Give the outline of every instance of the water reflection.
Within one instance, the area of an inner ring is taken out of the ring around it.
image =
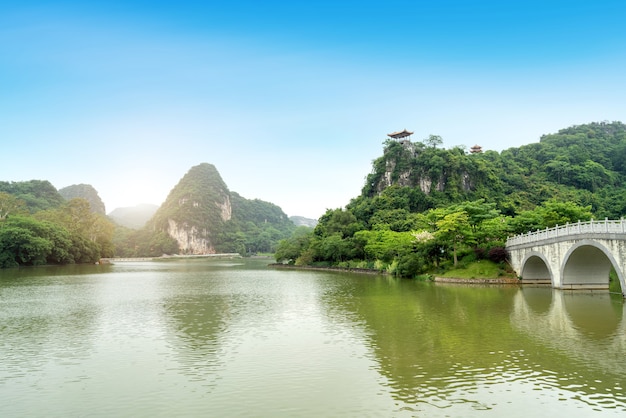
[[[549,312],[552,305],[553,297],[553,292],[545,286],[539,287],[527,286],[525,285],[521,290],[523,296],[527,306],[535,313],[541,315]]]
[[[3,271],[0,281],[0,353],[2,353],[0,364],[0,389],[13,398],[18,398],[22,395],[11,391],[22,384],[27,384],[42,397],[59,390],[64,380],[57,380],[53,386],[42,377],[54,370],[59,374],[71,374],[74,381],[86,380],[90,377],[83,372],[74,373],[89,356],[93,349],[94,335],[99,312],[91,308],[94,302],[93,279],[101,270],[92,268],[78,269],[81,275],[68,280],[68,272],[54,268],[33,268],[26,271],[28,279],[16,275],[16,269],[11,271]],[[38,286],[39,278],[47,277],[48,285],[44,287]],[[56,274],[46,276],[50,271]],[[16,276],[20,280],[10,280]]]
[[[624,335],[624,328],[622,325],[624,303],[615,303],[615,297],[607,293],[590,293],[560,292],[563,299],[563,307],[574,327],[587,336],[591,338],[603,339],[614,335],[619,332]]]
[[[607,293],[591,293],[562,291],[550,289],[543,289],[544,292],[553,294],[551,308],[540,315],[530,309],[537,294],[522,291],[515,299],[514,308],[511,318],[515,327],[534,339],[555,349],[568,354],[588,367],[599,367],[612,374],[626,374],[626,367],[621,356],[626,350],[626,324],[623,320],[625,305],[621,299]]]
[[[623,302],[606,295],[583,295],[538,288],[443,285],[343,273],[269,270],[256,261],[193,261],[115,265],[106,273],[33,276],[0,281],[0,415],[50,415],[153,416],[475,416],[527,416],[550,410],[569,417],[626,412],[626,396],[621,384],[626,371],[622,356],[626,352]]]
[[[378,278],[369,286],[356,287],[354,282],[345,281],[345,289],[324,299],[330,306],[328,311],[339,315],[342,310],[358,324],[367,328],[368,342],[379,365],[378,369],[392,388],[394,396],[409,410],[431,414],[450,408],[455,411],[453,415],[471,415],[477,411],[495,409],[503,413],[512,402],[555,402],[564,412],[574,405],[586,404],[594,409],[626,411],[626,398],[620,382],[626,371],[623,360],[625,331],[622,320],[623,304],[606,297],[592,299],[559,293],[555,296],[552,289],[507,287],[491,288],[475,286],[437,285]],[[590,410],[569,412],[573,416],[585,416]],[[520,409],[511,408],[510,413],[516,415]]]

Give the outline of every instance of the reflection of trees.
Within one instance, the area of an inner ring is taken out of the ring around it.
[[[424,402],[436,406],[449,406],[454,403],[474,403],[474,408],[481,408],[485,398],[475,394],[482,388],[498,384],[510,385],[525,383],[539,388],[568,393],[574,398],[601,407],[618,406],[625,409],[626,401],[619,392],[621,378],[626,372],[626,368],[611,361],[613,372],[598,382],[598,370],[609,366],[603,359],[594,358],[593,354],[618,360],[618,355],[625,352],[626,345],[616,345],[607,350],[603,341],[587,339],[586,346],[580,343],[580,332],[576,341],[567,342],[568,336],[561,335],[559,329],[542,330],[539,337],[534,328],[545,328],[546,324],[535,319],[542,317],[550,306],[551,295],[539,292],[529,304],[524,304],[526,316],[519,316],[519,301],[523,300],[522,291],[515,287],[489,287],[430,284],[379,278],[366,286],[356,286],[351,282],[349,290],[342,292],[350,295],[351,301],[342,296],[335,300],[332,294],[324,299],[336,316],[342,310],[357,323],[366,328],[370,337],[370,346],[379,365],[379,371],[387,380],[397,398],[412,405]],[[593,401],[584,399],[591,394],[599,395]],[[562,317],[564,313],[551,313]]]
[[[349,310],[348,314],[360,320],[369,331],[372,349],[380,366],[379,372],[386,377],[400,399],[412,403],[436,394],[443,395],[453,380],[459,380],[459,374],[465,374],[465,384],[472,385],[473,376],[479,369],[488,374],[512,351],[517,349],[517,340],[507,323],[514,294],[518,289],[505,287],[491,288],[479,287],[441,286],[379,278],[372,285],[355,287],[349,291],[352,302],[346,303],[342,297],[337,302],[328,297],[327,302],[334,306]]]
[[[0,365],[0,383],[11,381],[18,386],[20,379],[25,378],[45,383],[47,375],[56,373],[59,364],[70,366],[76,365],[92,354],[94,342],[94,324],[99,320],[100,312],[93,309],[94,299],[93,292],[85,291],[84,287],[90,287],[89,281],[78,281],[74,274],[102,273],[101,266],[56,266],[3,271],[0,283],[0,351],[2,358]],[[38,387],[39,383],[35,383],[34,388],[43,389]]]

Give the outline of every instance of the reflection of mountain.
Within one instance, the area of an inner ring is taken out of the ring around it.
[[[490,288],[447,286],[430,286],[411,282],[377,278],[379,286],[355,289],[350,292],[354,302],[342,306],[355,310],[348,315],[359,317],[370,331],[373,349],[380,364],[380,370],[396,388],[399,396],[408,400],[423,392],[429,392],[434,387],[444,387],[451,369],[460,364],[469,365],[487,370],[494,367],[505,356],[489,354],[495,352],[508,352],[516,349],[515,337],[508,329],[508,308],[517,289],[511,288]]]
[[[257,329],[259,333],[271,331],[274,324],[280,321],[281,310],[285,308],[273,293],[271,271],[251,270],[250,265],[267,266],[267,260],[211,261],[207,263],[206,259],[191,259],[186,262],[176,262],[170,278],[164,286],[173,286],[172,292],[175,296],[166,300],[164,307],[170,330],[169,345],[177,352],[178,372],[195,380],[202,380],[207,387],[215,388],[219,380],[233,375],[226,371],[230,362],[235,363],[242,361],[238,358],[249,342],[249,333],[251,329]],[[255,334],[252,339],[260,337]],[[256,328],[250,324],[258,324]]]
[[[204,380],[209,387],[214,386],[218,377],[215,373],[223,367],[223,360],[219,354],[222,334],[227,326],[228,305],[218,298],[208,298],[204,295],[179,297],[169,300],[164,307],[171,322],[176,327],[174,337],[176,341],[172,344],[179,353],[180,367],[178,371],[182,374]]]
[[[585,324],[577,320],[575,326],[568,316],[576,311],[554,310],[549,289],[521,289],[513,287],[486,287],[430,284],[379,278],[374,286],[354,286],[354,282],[346,282],[347,288],[324,299],[334,316],[343,313],[366,329],[371,341],[370,347],[379,365],[379,372],[387,379],[397,399],[411,405],[425,405],[425,410],[467,403],[479,409],[496,396],[506,397],[511,390],[542,389],[542,396],[567,397],[601,408],[613,406],[625,409],[626,403],[619,395],[622,378],[626,373],[622,355],[626,351],[624,325],[613,308],[601,308],[616,334],[611,342],[588,337],[579,331]],[[598,383],[598,369],[613,370]],[[528,304],[523,300],[527,291],[534,295]],[[598,305],[579,308],[600,310]],[[563,326],[569,327],[570,332],[564,332]]]

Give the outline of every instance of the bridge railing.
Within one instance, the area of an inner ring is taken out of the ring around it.
[[[591,233],[626,233],[626,220],[622,219],[618,220],[592,220],[557,226],[543,230],[532,231],[525,234],[518,235],[508,238],[506,245],[508,246],[524,244],[536,242],[554,238],[568,236]]]

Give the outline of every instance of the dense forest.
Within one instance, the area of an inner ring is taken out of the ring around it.
[[[540,142],[501,151],[468,152],[464,147],[440,148],[442,137],[432,135],[420,142],[385,140],[383,156],[373,161],[373,170],[367,177],[361,195],[352,199],[345,208],[328,210],[313,230],[299,230],[290,238],[281,242],[276,253],[276,261],[304,265],[336,266],[385,270],[404,277],[417,277],[463,267],[475,262],[494,263],[502,274],[507,270],[505,244],[506,236],[592,218],[621,218],[626,212],[626,126],[620,122],[598,122],[562,129],[558,133],[541,136]]]
[[[111,257],[114,252],[112,241],[115,226],[103,215],[94,212],[86,199],[76,198],[66,201],[49,182],[34,180],[29,182],[0,183],[0,239],[0,268],[13,267],[24,265],[94,263],[103,257]]]

